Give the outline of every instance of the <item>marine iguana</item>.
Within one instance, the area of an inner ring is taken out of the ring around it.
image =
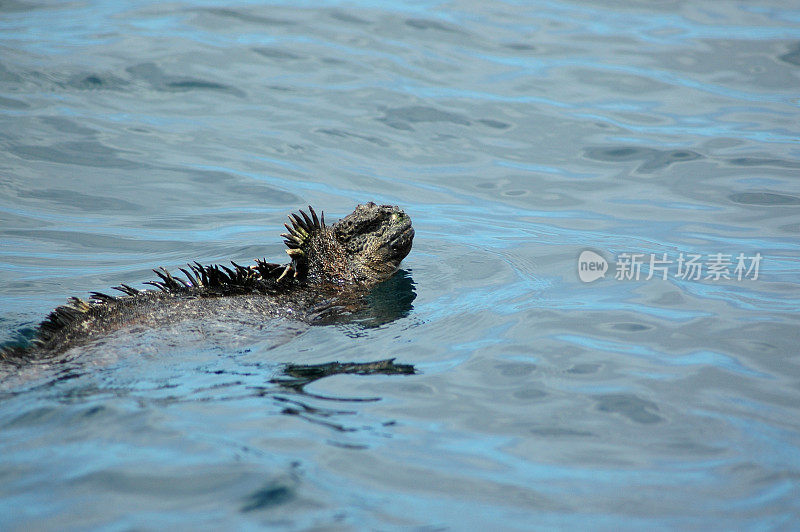
[[[254,266],[243,266],[231,261],[232,267],[194,263],[179,269],[185,278],[176,277],[164,268],[153,270],[160,279],[146,283],[158,289],[140,290],[125,284],[112,288],[124,294],[116,296],[92,291],[88,302],[73,296],[66,305],[56,307],[38,327],[29,345],[0,348],[0,360],[15,362],[40,356],[56,355],[128,326],[154,327],[187,319],[218,319],[245,314],[265,319],[285,317],[313,321],[336,309],[346,308],[366,293],[370,287],[390,277],[410,251],[414,235],[410,218],[398,207],[369,202],[356,207],[355,211],[332,225],[326,225],[323,212],[319,217],[313,208],[289,216],[290,223],[285,225],[287,232],[282,234],[291,261],[284,265],[256,259]]]

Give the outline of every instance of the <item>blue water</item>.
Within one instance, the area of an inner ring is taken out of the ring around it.
[[[0,526],[3,530],[251,528],[312,529],[791,529],[800,527],[800,179],[800,6],[787,2],[617,2],[287,2],[219,4],[211,2],[4,2],[0,17],[0,341],[18,341],[53,308],[71,296],[152,279],[151,267],[282,258],[281,230],[286,214],[311,203],[333,221],[366,200],[400,205],[412,218],[417,236],[396,285],[377,293],[372,322],[310,327],[281,321],[250,330],[213,322],[203,334],[173,329],[120,334],[71,353],[67,360],[0,370]],[[320,379],[299,390],[274,383],[288,363],[364,362],[393,357],[416,368],[416,375],[341,375]],[[582,283],[577,258],[589,249],[608,263],[604,278]],[[615,279],[630,254],[642,256],[639,279]],[[705,269],[699,279],[679,274],[679,260],[695,255]],[[734,273],[738,257],[761,257],[757,271]],[[716,254],[726,256],[725,277],[706,277]],[[650,257],[668,260],[667,278],[649,264]]]

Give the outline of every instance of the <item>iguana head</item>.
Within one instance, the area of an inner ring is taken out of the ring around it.
[[[309,205],[310,215],[302,212],[290,216],[291,225],[286,223],[287,233],[283,234],[296,276],[310,283],[343,286],[353,284],[369,286],[390,277],[411,249],[414,233],[409,216],[396,206],[380,205],[371,202],[357,206],[356,210],[330,227],[325,224],[324,214],[319,217]]]

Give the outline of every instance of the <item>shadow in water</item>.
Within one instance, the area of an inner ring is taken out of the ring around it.
[[[357,415],[356,411],[315,406],[310,403],[315,400],[344,403],[380,402],[380,397],[335,397],[316,394],[306,391],[306,386],[321,379],[337,375],[414,375],[417,371],[412,364],[397,364],[393,358],[367,362],[333,362],[318,364],[286,364],[282,369],[282,374],[268,381],[273,386],[256,388],[256,395],[270,398],[283,405],[281,414],[299,417],[309,422],[325,426],[339,432],[353,432],[364,428],[348,427],[333,420],[339,417]],[[416,298],[415,285],[409,271],[400,269],[393,277],[375,287],[367,294],[348,301],[338,301],[332,306],[327,306],[311,320],[314,325],[326,325],[335,324],[347,328],[349,336],[361,336],[357,330],[375,328],[408,316],[413,309],[413,302]]]
[[[352,325],[363,328],[375,328],[408,316],[413,309],[413,302],[416,297],[415,284],[409,271],[399,269],[391,278],[375,286],[366,294],[355,294],[351,297],[339,296],[318,305],[316,310],[311,312],[309,320],[313,325]]]
[[[317,380],[334,375],[348,374],[363,375],[410,375],[416,373],[414,366],[409,364],[396,364],[393,358],[379,361],[361,363],[351,362],[347,363],[333,362],[320,364],[304,365],[289,364],[284,367],[285,378],[273,378],[270,382],[285,388],[301,393],[305,393],[303,387]]]
[[[411,375],[416,374],[415,366],[408,364],[396,364],[393,358],[370,362],[334,362],[308,365],[288,364],[283,368],[283,376],[271,379],[270,383],[278,386],[274,388],[261,387],[257,389],[257,395],[271,398],[284,405],[281,413],[285,415],[296,416],[313,423],[325,426],[339,432],[354,432],[361,429],[343,425],[332,420],[335,417],[345,415],[356,415],[355,411],[312,406],[307,400],[286,396],[287,392],[304,398],[328,401],[356,403],[380,401],[378,397],[360,398],[330,397],[306,392],[304,386],[326,377],[345,374],[356,375]]]
[[[367,297],[363,316],[354,316],[359,323],[371,327],[376,327],[391,322],[409,315],[413,309],[413,302],[416,297],[415,284],[409,271],[399,269],[394,276],[374,288]]]

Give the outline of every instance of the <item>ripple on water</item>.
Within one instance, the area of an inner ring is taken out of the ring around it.
[[[203,6],[146,2],[1,3],[0,43],[0,326],[4,338],[22,340],[49,310],[70,296],[150,280],[152,266],[286,258],[279,236],[287,213],[312,203],[332,219],[364,201],[399,204],[415,219],[416,244],[399,275],[370,296],[367,310],[329,328],[237,319],[132,329],[55,360],[0,371],[0,528],[503,528],[698,528],[788,528],[797,512],[796,479],[800,478],[798,369],[796,364],[798,289],[797,78],[800,54],[794,14],[782,2],[681,4],[671,3],[454,2],[434,6],[406,3]],[[585,248],[613,260],[618,253],[764,255],[759,280],[614,279],[613,271],[591,284],[578,280],[576,260]],[[415,374],[337,374],[292,386],[281,372],[285,365],[392,359],[416,367]]]

